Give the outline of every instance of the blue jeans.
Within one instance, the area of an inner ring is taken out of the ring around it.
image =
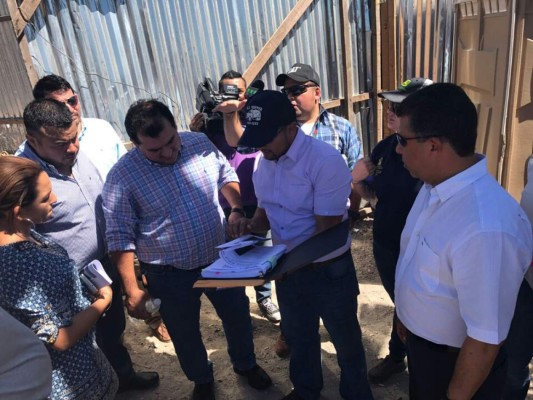
[[[152,297],[161,299],[160,313],[167,327],[176,351],[181,366],[188,379],[196,383],[207,383],[213,381],[213,373],[211,363],[208,359],[206,350],[201,338],[200,327],[200,317],[201,295],[205,294],[213,305],[222,322],[228,345],[228,351],[233,366],[242,371],[248,370],[256,365],[252,332],[252,327],[249,309],[249,301],[243,288],[232,288],[220,290],[212,289],[197,289],[192,287],[199,275],[201,269],[189,270],[180,270],[172,267],[141,263],[141,269],[147,280],[147,289]]]
[[[291,349],[290,368],[290,378],[297,393],[306,400],[318,399],[323,385],[321,362],[321,347],[319,331],[319,319],[322,319],[336,349],[338,363],[341,369],[340,384],[340,393],[343,399],[373,399],[367,378],[366,363],[360,328],[357,317],[357,305],[358,285],[351,253],[347,252],[342,258],[328,265],[304,268],[276,282],[278,299],[283,323],[283,333],[287,342]]]
[[[377,241],[373,241],[373,252],[376,265],[379,274],[384,288],[394,303],[395,272],[397,263],[399,256],[399,252],[394,252],[387,247],[383,246]],[[391,332],[389,343],[389,354],[392,359],[397,362],[403,361],[406,356],[406,347],[397,334],[396,329],[396,323],[397,317],[395,311],[393,317]]]
[[[503,400],[523,400],[526,398],[530,383],[529,364],[533,355],[533,291],[525,279],[522,284],[519,292],[515,311],[508,336],[506,340],[506,345],[508,357],[508,364],[507,379],[505,387]]]

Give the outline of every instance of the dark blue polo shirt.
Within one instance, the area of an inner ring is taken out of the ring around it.
[[[422,184],[420,180],[413,178],[403,165],[401,157],[395,150],[397,143],[395,136],[391,135],[377,144],[371,155],[371,159],[376,167],[375,174],[364,181],[375,193],[378,200],[374,212],[373,236],[375,241],[394,252],[399,252],[400,244],[400,237],[408,214]]]

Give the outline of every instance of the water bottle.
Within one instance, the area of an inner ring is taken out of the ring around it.
[[[161,300],[158,298],[150,298],[146,301],[145,305],[146,311],[152,315],[153,315],[158,312],[161,304]]]

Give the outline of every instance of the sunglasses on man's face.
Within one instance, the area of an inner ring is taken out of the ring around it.
[[[308,88],[312,87],[316,87],[319,85],[313,84],[299,84],[301,85],[296,85],[286,88],[284,88],[280,91],[287,96],[296,97],[297,97],[306,92]]]
[[[417,139],[421,141],[424,141],[430,138],[439,137],[443,137],[443,135],[431,135],[425,136],[405,137],[403,136],[398,133],[394,133],[397,141],[399,145],[403,147],[407,146],[409,140],[412,140]]]
[[[78,104],[78,97],[75,93],[74,95],[64,101],[65,104],[70,106],[73,107],[77,106]]]
[[[400,107],[400,103],[396,103],[392,102],[389,101],[389,105],[388,107],[390,111],[396,115],[398,114],[398,111]]]

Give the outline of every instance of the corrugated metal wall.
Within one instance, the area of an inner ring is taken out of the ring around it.
[[[453,47],[455,19],[455,11],[454,0],[395,0],[397,7],[397,66],[397,81],[401,82],[412,77],[427,77],[435,81],[446,82],[451,81],[451,74]]]
[[[296,3],[296,0],[229,0],[225,1],[201,0],[144,1],[44,0],[25,30],[37,72],[41,76],[51,73],[62,75],[74,85],[80,94],[85,115],[96,116],[110,121],[119,130],[123,130],[123,119],[129,105],[137,98],[157,96],[173,107],[180,126],[184,129],[194,112],[195,87],[206,75],[216,81],[222,73],[229,69],[244,71]],[[311,6],[260,73],[267,87],[275,88],[274,80],[278,73],[284,72],[296,61],[313,64],[323,79],[323,100],[343,97],[339,3],[334,0],[316,0]],[[355,68],[354,82],[360,82],[359,68]],[[370,49],[369,34],[365,45]]]
[[[0,50],[0,76],[2,80],[2,96],[0,96],[0,150],[10,152],[14,152],[24,137],[24,131],[22,123],[22,111],[24,107],[32,98],[29,80],[18,44],[13,31],[13,25],[10,19],[4,17],[9,17],[9,11],[5,2],[0,2]]]
[[[196,85],[207,75],[215,81],[229,68],[244,72],[257,54],[296,4],[297,0],[74,0],[44,0],[24,30],[39,77],[53,72],[63,76],[73,84],[81,97],[84,115],[108,119],[124,136],[123,119],[129,105],[138,98],[158,97],[174,109],[180,128],[185,129],[194,112]],[[315,0],[261,71],[257,77],[265,81],[267,88],[275,88],[274,80],[277,74],[286,71],[295,61],[313,64],[321,76],[323,101],[349,97],[355,94],[373,91],[370,5],[372,0],[354,0],[349,2],[349,19],[352,47],[352,93],[343,93],[343,73],[340,5],[339,0]],[[425,75],[437,80],[449,80],[453,0],[388,0],[399,2],[398,13],[399,80],[416,75]],[[371,100],[355,105],[354,124],[367,143],[373,142],[369,138],[375,136]],[[431,70],[431,74],[417,71],[417,43],[424,44],[423,54],[430,54],[430,61],[419,68]],[[421,12],[431,18],[419,20]],[[424,37],[429,28],[431,38]]]

